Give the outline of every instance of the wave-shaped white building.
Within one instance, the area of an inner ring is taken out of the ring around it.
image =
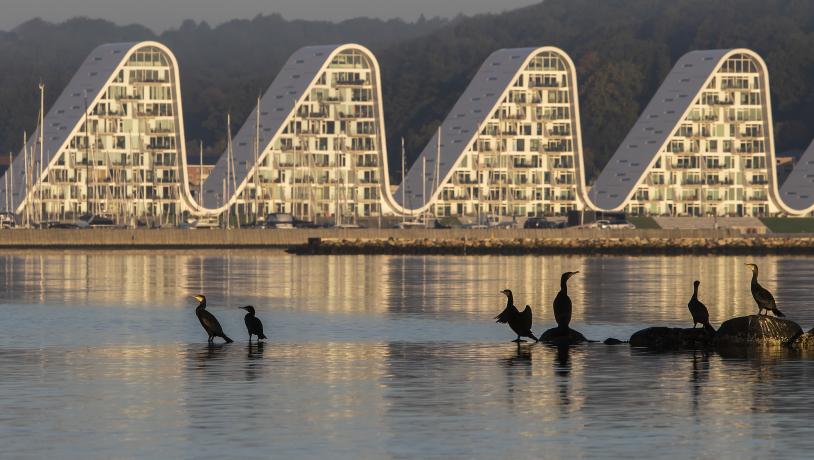
[[[605,210],[626,211],[633,214],[694,216],[707,215],[738,215],[761,216],[789,211],[780,198],[776,177],[768,71],[761,57],[748,49],[692,51],[679,59],[635,124],[592,186],[589,197],[594,207]]]
[[[617,210],[650,215],[737,215],[810,214],[814,209],[814,149],[810,148],[781,191],[776,178],[768,72],[761,57],[748,49],[693,51],[680,58],[602,173],[590,187],[585,184],[576,70],[566,52],[554,47],[503,49],[488,57],[395,192],[390,193],[379,65],[370,50],[355,44],[303,47],[290,57],[202,186],[200,203],[192,199],[186,177],[186,159],[178,66],[170,50],[156,42],[103,45],[93,51],[44,118],[42,134],[35,132],[0,184],[0,205],[33,221],[58,221],[85,213],[109,214],[121,223],[175,224],[188,215],[229,216],[247,223],[270,212],[290,213],[306,221],[331,220],[339,224],[382,215],[405,215],[522,217],[561,214],[580,209]]]
[[[171,51],[157,41],[102,45],[92,51],[43,119],[42,133],[38,128],[31,136],[22,153],[17,155],[0,185],[0,205],[24,218],[39,222],[74,218],[84,213],[107,214],[122,224],[140,220],[153,224],[177,223],[184,212],[197,209],[197,205],[191,200],[186,179],[186,157],[178,65]]]
[[[576,75],[574,65],[566,53],[555,47],[500,49],[489,56],[406,175],[405,181],[393,195],[393,210],[398,213],[414,214],[428,212],[436,216],[527,216],[561,214],[584,208],[584,181]]]
[[[333,219],[338,223],[350,223],[357,218],[381,215],[383,196],[389,188],[379,66],[372,53],[359,44],[302,47],[291,56],[236,136],[230,149],[223,154],[204,184],[202,205],[208,212],[223,213],[228,210],[245,222],[272,212],[292,213],[297,218],[310,220]]]

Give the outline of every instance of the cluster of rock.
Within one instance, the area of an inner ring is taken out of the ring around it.
[[[711,348],[740,348],[748,346],[780,346],[803,350],[814,350],[814,329],[805,334],[799,325],[792,321],[766,315],[751,315],[726,320],[714,334],[703,329],[652,327],[636,332],[630,339],[630,346],[664,350]]]
[[[299,254],[511,254],[553,254],[557,253],[612,254],[715,254],[814,253],[814,237],[744,236],[737,237],[713,238],[694,237],[660,238],[641,237],[608,238],[490,238],[473,240],[466,238],[444,239],[411,239],[399,238],[377,239],[320,239],[305,245],[292,247],[288,251]]]
[[[569,328],[565,329],[559,327],[555,327],[545,331],[540,337],[540,341],[549,344],[557,346],[570,345],[576,345],[581,343],[588,342],[584,335],[579,332]]]

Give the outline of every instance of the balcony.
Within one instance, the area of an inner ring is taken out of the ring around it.
[[[335,83],[336,86],[361,86],[367,84],[367,81],[362,79],[338,79]]]

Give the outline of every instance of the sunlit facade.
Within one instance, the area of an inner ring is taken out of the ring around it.
[[[580,137],[580,129],[575,70],[570,58],[558,48],[546,47],[534,49],[512,49],[496,51],[488,58],[408,174],[405,189],[396,191],[394,198],[400,201],[407,215],[428,211],[435,216],[525,217],[543,215],[560,215],[583,207],[582,191],[583,177]]]
[[[288,213],[301,220],[342,225],[382,216],[450,216],[491,221],[566,214],[574,210],[591,209],[659,216],[751,216],[812,214],[814,199],[808,152],[792,172],[781,193],[776,178],[768,72],[760,56],[748,49],[693,51],[680,58],[595,182],[586,186],[575,67],[566,53],[555,47],[503,49],[490,54],[394,192],[390,188],[379,66],[372,52],[356,44],[314,46],[298,49],[289,59],[234,137],[202,185],[196,180],[193,195],[189,184],[177,62],[168,48],[155,42],[102,45],[92,52],[43,119],[0,182],[0,206],[28,224],[71,221],[84,214],[104,215],[121,225],[172,226],[190,217],[219,219],[221,224],[258,222],[271,213]]]
[[[693,52],[684,56],[676,65],[597,181],[591,194],[598,208],[623,210],[635,215],[705,216],[762,216],[779,213],[782,208],[778,195],[774,166],[774,153],[768,79],[765,64],[753,51],[742,50]],[[637,169],[645,165],[645,171],[639,175]],[[710,72],[704,67],[714,65]]]
[[[170,50],[155,41],[143,43],[104,45],[93,51],[45,117],[41,143],[38,129],[24,150],[14,161],[12,207],[22,219],[34,223],[70,220],[86,213],[108,216],[120,224],[165,225],[179,222],[183,213],[193,207],[185,180],[185,150],[177,64]]]
[[[385,188],[386,167],[380,92],[380,76],[375,58],[366,48],[356,45],[301,48],[293,55],[259,103],[259,107],[249,117],[233,143],[232,151],[225,152],[204,185],[205,207],[223,212],[228,211],[238,220],[251,222],[270,213],[291,213],[297,218],[314,222],[328,220],[338,223],[354,223],[357,218],[380,216],[382,192]],[[306,86],[285,91],[292,80],[308,82]],[[275,118],[282,111],[286,115]]]

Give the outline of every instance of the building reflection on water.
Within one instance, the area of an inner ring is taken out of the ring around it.
[[[337,256],[297,257],[274,251],[89,251],[0,252],[0,281],[4,286],[0,300],[28,303],[79,303],[150,308],[154,305],[188,307],[193,303],[188,297],[201,292],[207,294],[211,305],[235,305],[246,302],[311,312],[432,317],[446,319],[489,319],[502,309],[506,300],[499,292],[507,287],[514,291],[517,306],[532,305],[536,324],[554,322],[550,305],[559,288],[559,278],[563,271],[581,271],[569,283],[569,293],[575,305],[574,324],[688,324],[686,305],[692,292],[692,280],[701,279],[700,298],[708,306],[713,323],[756,311],[749,289],[750,273],[743,265],[746,261],[759,263],[761,283],[774,292],[780,307],[793,318],[811,322],[809,285],[814,276],[814,267],[805,258],[697,256],[641,257],[530,256],[526,257]]]

